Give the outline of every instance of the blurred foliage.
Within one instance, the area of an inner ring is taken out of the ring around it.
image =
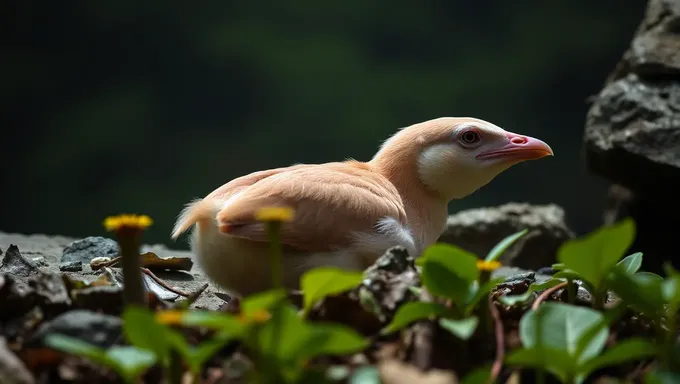
[[[596,93],[628,45],[644,10],[644,1],[581,1],[569,0],[513,2],[413,1],[371,2],[352,0],[342,2],[208,1],[199,3],[119,0],[103,2],[57,2],[11,1],[0,5],[3,48],[0,74],[4,90],[0,95],[5,159],[0,166],[5,204],[0,219],[0,231],[37,232],[83,236],[100,233],[90,225],[106,215],[126,209],[150,213],[158,223],[148,234],[148,241],[169,243],[169,232],[182,205],[233,178],[252,171],[291,164],[333,161],[350,157],[368,161],[380,143],[399,127],[441,116],[469,115],[489,120],[507,129],[539,137],[552,145],[557,157],[517,166],[468,199],[452,205],[452,210],[517,201],[560,204],[567,209],[568,218],[581,233],[599,224],[605,183],[588,176],[581,158],[581,139],[588,97]]]

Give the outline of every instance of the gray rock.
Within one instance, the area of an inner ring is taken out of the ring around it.
[[[465,210],[453,215],[449,216],[446,230],[437,241],[453,244],[474,253],[482,259],[500,241],[507,236],[527,228],[529,232],[506,251],[500,260],[505,265],[533,270],[550,265],[555,262],[557,249],[564,241],[574,238],[576,234],[566,225],[564,209],[556,205],[532,205],[524,203],[510,203],[500,206]]]
[[[64,263],[79,261],[83,263],[88,264],[94,257],[108,257],[113,258],[117,256],[119,251],[117,242],[111,239],[97,236],[91,236],[83,239],[74,241],[64,248],[62,255],[61,262]]]
[[[589,171],[612,182],[603,219],[605,225],[629,216],[636,221],[636,239],[629,252],[639,251],[644,253],[643,269],[662,274],[662,264],[667,260],[680,267],[680,261],[667,257],[676,251],[674,228],[680,225],[680,204],[676,203],[680,190],[680,28],[680,2],[669,0],[650,0],[643,18],[629,47],[597,96],[587,115],[584,136],[585,157]]]
[[[45,336],[56,333],[77,338],[103,348],[107,348],[113,345],[117,341],[121,334],[121,319],[117,316],[107,315],[85,310],[72,310],[61,315],[48,322],[41,325],[33,336],[29,341],[30,344],[38,343],[42,343]]]
[[[590,171],[645,195],[677,195],[680,191],[680,183],[671,182],[680,180],[680,75],[677,82],[657,82],[640,78],[637,74],[632,73],[608,85],[600,92],[596,103],[589,109],[584,137],[587,163]]]
[[[0,272],[14,276],[25,278],[37,274],[39,271],[38,266],[31,260],[23,256],[16,245],[11,244],[5,253],[1,263],[0,264]]]
[[[79,260],[75,260],[77,261],[65,262],[60,264],[59,269],[60,271],[69,272],[77,272],[82,271],[82,262]]]

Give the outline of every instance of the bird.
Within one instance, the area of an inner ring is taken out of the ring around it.
[[[255,172],[235,178],[201,198],[192,200],[180,211],[171,234],[173,240],[191,229],[190,248],[195,261],[213,283],[233,296],[243,297],[272,289],[268,236],[266,223],[257,220],[256,213],[264,207],[286,207],[294,212],[293,219],[282,224],[280,238],[282,249],[282,283],[285,288],[295,290],[300,288],[300,278],[305,272],[317,267],[333,267],[354,271],[365,270],[392,246],[403,246],[415,259],[445,231],[449,202],[467,197],[515,164],[554,155],[550,146],[540,139],[507,131],[490,122],[475,117],[440,117],[400,128],[382,143],[370,161],[359,161],[352,158],[319,164],[298,164]]]

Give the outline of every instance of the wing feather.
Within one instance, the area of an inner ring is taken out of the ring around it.
[[[356,233],[375,232],[378,221],[388,216],[405,224],[406,218],[401,199],[397,191],[389,181],[369,168],[365,163],[349,162],[296,166],[264,177],[246,187],[240,189],[238,195],[231,194],[232,198],[228,200],[216,216],[218,224],[225,233],[254,241],[268,241],[265,225],[255,220],[256,211],[267,206],[287,206],[295,209],[295,215],[292,221],[282,227],[282,243],[293,248],[308,251],[326,251],[336,249],[350,243]]]

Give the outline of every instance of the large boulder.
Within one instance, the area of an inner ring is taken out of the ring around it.
[[[562,208],[554,204],[546,205],[533,205],[525,203],[510,203],[499,206],[464,210],[448,217],[446,230],[437,241],[453,244],[473,253],[482,259],[500,241],[507,236],[528,228],[528,233],[505,252],[501,258],[504,265],[534,270],[544,267],[548,267],[555,262],[557,250],[561,244],[567,240],[574,238],[575,234],[566,224],[565,213]]]
[[[649,0],[645,15],[629,47],[596,98],[587,115],[584,137],[585,157],[590,172],[612,181],[605,224],[629,215],[636,219],[638,236],[630,250],[645,252],[645,268],[659,272],[663,262],[674,254],[673,237],[679,224],[680,204],[677,198],[680,194],[680,27],[680,0]]]

